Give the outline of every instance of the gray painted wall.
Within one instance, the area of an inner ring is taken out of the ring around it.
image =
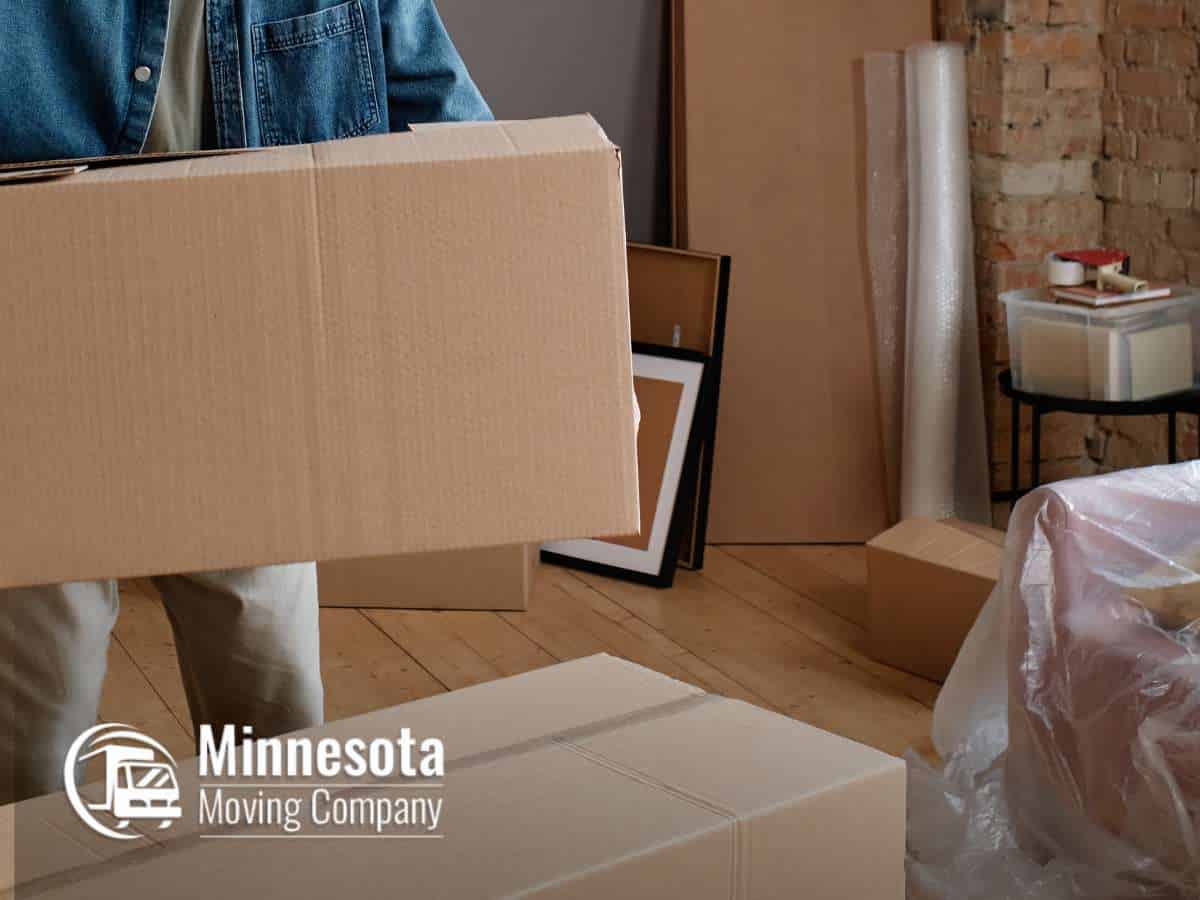
[[[623,151],[628,228],[631,240],[668,244],[670,236],[668,147],[669,122],[666,0],[439,0],[440,12],[475,79],[499,118],[525,118],[591,112]]]

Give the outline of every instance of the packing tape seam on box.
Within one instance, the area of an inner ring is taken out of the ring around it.
[[[730,841],[730,899],[735,900],[747,896],[745,889],[745,875],[749,870],[749,841],[744,833],[747,823],[735,812],[697,794],[687,791],[565,738],[554,738],[554,744],[612,772],[700,809],[724,820],[729,827]]]
[[[569,749],[566,744],[608,734],[627,727],[651,723],[707,705],[722,702],[736,702],[722,696],[700,692],[695,694],[546,735],[454,759],[447,759],[446,770],[448,778],[453,770],[470,770],[550,747]],[[31,897],[50,887],[67,885],[89,878],[101,871],[117,871],[134,865],[147,854],[186,852],[205,839],[195,833],[164,841],[151,834],[139,830],[139,835],[149,841],[154,847],[140,847],[127,854],[100,860],[25,883],[22,887]],[[616,772],[642,782],[646,776],[635,778],[623,769],[612,768]],[[361,786],[351,789],[354,796],[362,796],[368,789]],[[330,795],[334,798],[351,793],[330,789]],[[368,785],[381,780],[375,778],[357,783]],[[241,829],[225,828],[220,833],[232,833]],[[700,803],[707,809],[718,811],[710,804]],[[690,799],[676,789],[671,790],[679,796]],[[739,895],[735,893],[730,896],[735,900]]]
[[[605,719],[546,735],[529,739],[499,748],[470,755],[457,760],[449,760],[447,764],[447,777],[454,769],[465,770],[477,768],[504,760],[568,742],[575,742],[609,734],[624,728],[651,723],[700,707],[727,700],[719,695],[699,693],[643,709],[624,713]]]

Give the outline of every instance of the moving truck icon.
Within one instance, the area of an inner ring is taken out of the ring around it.
[[[106,796],[101,803],[89,805],[89,809],[107,811],[122,822],[117,827],[125,827],[131,819],[163,819],[160,829],[169,826],[169,820],[180,817],[182,813],[179,804],[180,792],[173,768],[167,763],[155,761],[155,752],[151,747],[105,746],[80,758],[82,762],[99,755],[105,756]]]
[[[127,726],[103,725],[90,730],[79,738],[68,757],[67,781],[68,795],[77,812],[94,830],[111,837],[138,837],[126,831],[131,820],[160,820],[159,830],[169,827],[172,821],[181,817],[180,790],[176,776],[174,760],[161,744]],[[87,803],[77,791],[73,777],[75,767],[96,758],[104,759],[104,796],[97,802]],[[111,829],[95,816],[102,812],[116,821]],[[89,747],[88,752],[78,752]]]

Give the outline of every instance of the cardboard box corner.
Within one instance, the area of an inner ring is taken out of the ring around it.
[[[868,649],[873,658],[888,665],[939,682],[946,678],[968,633],[998,579],[1004,552],[1004,533],[988,527],[956,520],[906,519],[867,543],[868,587]]]

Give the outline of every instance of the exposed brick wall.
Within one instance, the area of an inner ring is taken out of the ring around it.
[[[1102,39],[1106,84],[1102,105],[1103,153],[1097,169],[1097,190],[1105,204],[1104,242],[1131,252],[1137,273],[1151,278],[1200,284],[1200,201],[1196,173],[1200,160],[1198,117],[1200,110],[1200,0],[1108,0],[1107,21]],[[1167,454],[1165,425],[1154,419],[1100,420],[1099,429],[1105,466],[1115,468],[1163,462]],[[1182,452],[1195,456],[1197,440],[1193,417],[1181,419]]]
[[[939,0],[941,38],[967,45],[979,300],[995,487],[1008,488],[1011,426],[1009,405],[995,388],[995,376],[1008,366],[1006,323],[998,295],[1005,290],[1041,285],[1043,257],[1052,249],[1105,244],[1129,250],[1139,275],[1200,285],[1200,0]],[[1054,414],[1043,421],[1043,476],[1045,480],[1163,462],[1167,455],[1165,423],[1160,419],[1113,419]],[[1181,453],[1199,456],[1195,420],[1185,416],[1180,423]],[[1028,480],[1031,445],[1027,409],[1023,426],[1023,482]]]
[[[997,488],[1008,488],[1011,426],[1010,406],[996,388],[996,375],[1008,366],[1006,321],[998,296],[1003,291],[1042,284],[1043,259],[1052,249],[1099,244],[1103,234],[1104,208],[1096,188],[1095,170],[1104,148],[1101,107],[1105,81],[1105,61],[1100,48],[1107,0],[942,0],[939,12],[942,37],[967,45],[970,129],[973,164],[978,287],[994,483]],[[1092,419],[1078,416],[1049,416],[1043,422],[1043,478],[1048,480],[1096,471],[1103,436]],[[1031,440],[1023,439],[1024,480],[1027,484]],[[1022,427],[1027,433],[1030,426],[1027,409]]]

